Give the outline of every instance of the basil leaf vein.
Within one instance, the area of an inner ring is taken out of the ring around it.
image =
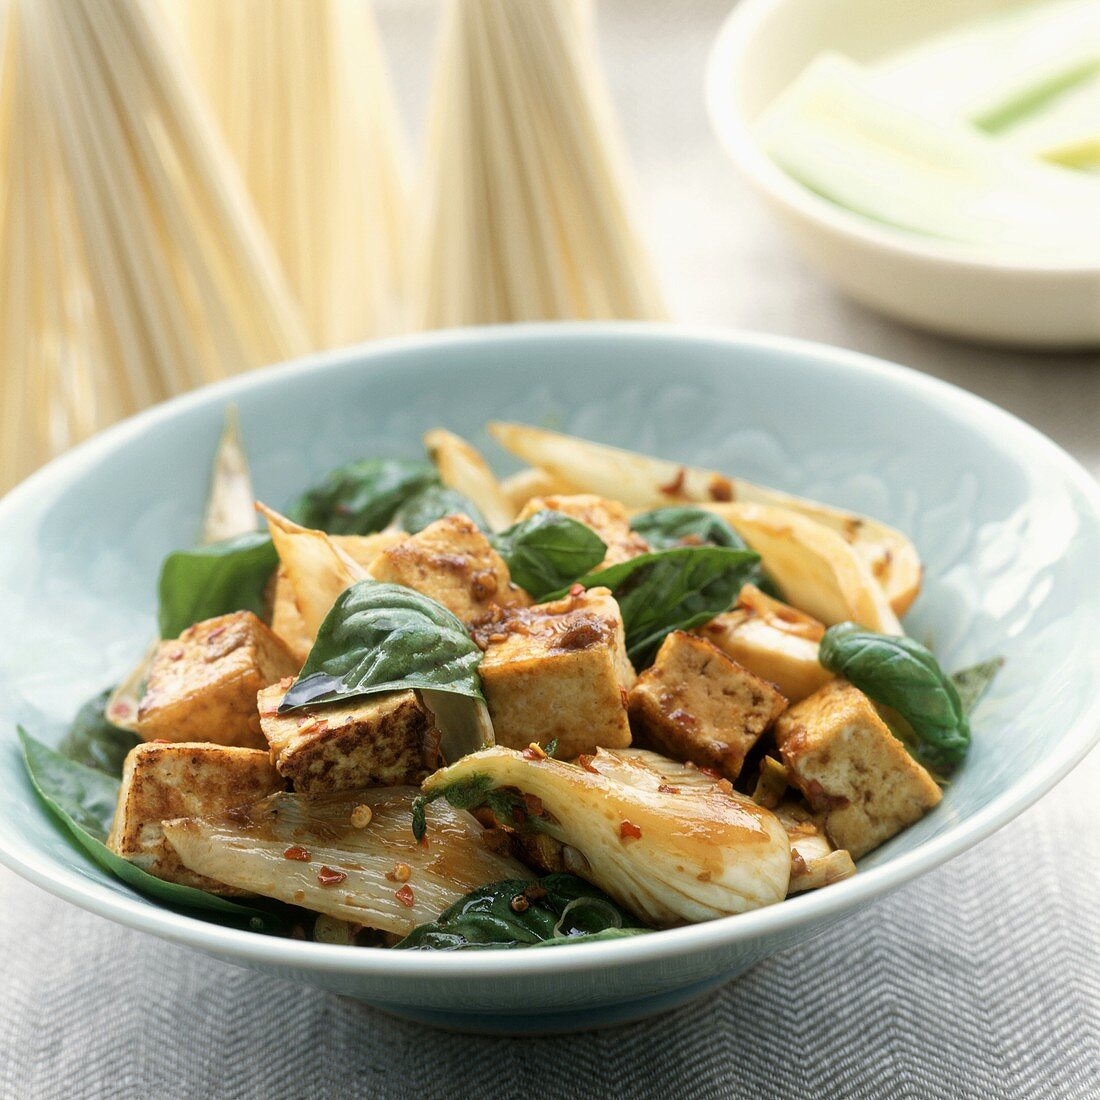
[[[542,510],[491,537],[490,542],[508,565],[511,579],[537,600],[569,584],[600,564],[606,555],[606,544],[593,529],[573,518],[552,510]]]
[[[421,687],[484,699],[478,669],[482,654],[461,621],[442,605],[411,588],[368,580],[359,581],[340,595],[319,628],[317,639],[297,680],[285,696],[279,711],[376,693]]]

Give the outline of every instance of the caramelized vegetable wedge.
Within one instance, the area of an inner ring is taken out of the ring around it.
[[[549,431],[520,424],[495,422],[489,425],[489,433],[511,453],[574,487],[575,492],[593,492],[622,502],[630,509],[646,509],[679,502],[719,503],[733,501],[774,505],[793,511],[827,527],[849,544],[883,589],[894,613],[901,616],[917,596],[921,582],[921,563],[913,545],[903,534],[879,521],[742,480]]]
[[[501,531],[511,523],[515,512],[496,477],[480,453],[469,443],[453,433],[442,429],[435,429],[425,434],[423,441],[444,485],[464,495],[476,505],[493,531]]]
[[[500,486],[514,514],[518,513],[532,498],[559,495],[572,495],[577,491],[566,481],[540,468],[530,466],[502,480]]]
[[[367,577],[366,571],[324,532],[302,527],[262,504],[256,504],[258,511],[266,518],[271,536],[308,636],[314,640],[320,626],[338,596],[354,583]]]
[[[423,804],[442,797],[468,808],[494,803],[494,792],[501,788],[519,788],[530,827],[580,851],[587,863],[586,877],[636,916],[660,926],[714,919],[781,901],[786,895],[791,865],[788,835],[774,815],[718,782],[708,788],[642,789],[583,766],[555,760],[532,748],[523,752],[497,747],[468,756],[426,779]]]
[[[763,566],[779,586],[788,603],[828,625],[852,620],[878,633],[901,634],[901,627],[883,591],[866,564],[840,535],[817,522],[786,508],[761,504],[732,503],[706,506],[723,518],[761,557]]]
[[[179,819],[164,823],[164,833],[188,869],[232,886],[319,912],[338,919],[403,936],[440,913],[476,887],[506,879],[531,879],[531,874],[517,861],[491,852],[481,841],[482,829],[470,815],[444,804],[428,809],[430,840],[426,846],[416,843],[408,828],[416,788],[397,787],[359,791],[308,801],[296,794],[278,793],[248,808],[210,819]]]

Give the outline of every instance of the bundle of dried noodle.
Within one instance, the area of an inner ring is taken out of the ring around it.
[[[4,13],[4,46],[0,103],[0,487],[10,486],[55,452],[110,422],[154,402],[225,374],[287,357],[306,349],[304,327],[268,244],[184,69],[162,11],[147,0],[8,0]]]
[[[366,0],[172,0],[197,76],[302,310],[314,345],[321,347],[360,340],[395,328],[404,243],[406,192],[399,128],[373,15]]]
[[[624,163],[618,147],[609,99],[601,78],[592,39],[589,6],[581,0],[449,0],[432,96],[421,214],[410,298],[414,325],[427,327],[559,318],[653,318],[664,314],[656,282],[627,210]]]

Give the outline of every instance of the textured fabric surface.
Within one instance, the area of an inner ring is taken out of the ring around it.
[[[1038,805],[988,842],[808,943],[769,960],[716,994],[669,1016],[615,1031],[547,1040],[483,1039],[430,1032],[338,998],[231,967],[115,926],[57,901],[0,869],[0,1098],[84,1098],[555,1096],[811,1097],[1100,1097],[1100,837],[1094,821],[1100,755],[1095,755]],[[1036,356],[963,346],[895,326],[841,299],[804,267],[724,159],[708,129],[701,92],[705,54],[728,5],[720,0],[601,0],[602,49],[638,175],[640,208],[675,318],[792,334],[856,348],[918,367],[996,401],[1051,435],[1100,474],[1100,357]],[[382,28],[412,133],[419,129],[435,0],[381,0]]]

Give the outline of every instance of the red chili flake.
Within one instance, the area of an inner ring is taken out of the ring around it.
[[[406,885],[395,892],[395,897],[406,907],[411,908],[414,904],[414,894],[412,888]]]
[[[586,591],[585,587],[579,583],[575,583],[570,586],[569,593],[570,597],[578,597]]]
[[[311,853],[305,848],[299,845],[293,845],[286,848],[283,854],[285,859],[306,862],[311,859]]]
[[[523,895],[528,901],[533,902],[541,899],[547,896],[547,890],[536,883],[524,888]]]
[[[697,720],[694,715],[680,708],[676,708],[669,713],[669,717],[672,721],[681,726],[691,728],[697,725]]]
[[[541,800],[538,796],[528,793],[524,793],[523,796],[526,811],[529,816],[538,817],[542,815],[543,811],[543,806]]]
[[[624,709],[628,707],[629,701],[629,695],[625,688],[620,686],[620,695],[621,703]]]
[[[226,629],[224,625],[212,630],[207,637],[208,644],[214,641],[224,633]]]
[[[666,485],[659,486],[660,491],[665,494],[671,496],[676,496],[682,493],[683,488],[686,475],[686,469],[681,467],[673,479]]]
[[[528,747],[523,750],[521,754],[523,758],[532,761],[546,760],[547,756],[546,752],[536,743],[532,742]]]
[[[130,715],[132,710],[130,704],[123,701],[118,701],[111,708],[111,715],[122,718]]]
[[[728,795],[733,795],[733,787],[731,782],[726,777],[718,781],[716,785],[717,789]]]
[[[285,690],[289,689],[295,681],[295,677],[291,676],[280,678],[279,685],[280,689]]]
[[[599,774],[598,770],[591,765],[595,756],[584,754],[580,754],[578,758],[578,762],[583,769],[595,774]]]
[[[152,741],[153,744],[157,744],[168,745],[173,743],[170,739],[162,738],[157,738]]]
[[[642,835],[641,829],[636,825],[629,821],[624,820],[620,825],[620,839],[624,840],[629,839],[640,839]]]
[[[719,772],[712,768],[704,766],[700,766],[699,769],[702,774],[717,781],[722,778]]]
[[[338,884],[346,880],[348,875],[345,872],[334,870],[326,866],[322,866],[318,873],[317,878],[319,884],[326,887]]]
[[[680,788],[663,783],[661,783],[657,789],[659,793],[667,793],[676,794],[680,793]]]
[[[184,657],[184,651],[179,648],[170,651],[167,655],[168,659],[174,662],[178,661]]]

